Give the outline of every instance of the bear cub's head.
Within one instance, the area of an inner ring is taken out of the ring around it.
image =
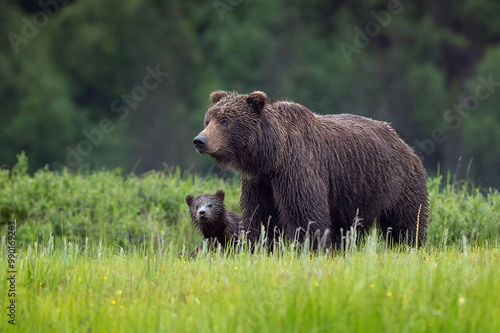
[[[226,227],[223,224],[225,212],[226,210],[224,202],[225,194],[223,190],[219,189],[215,194],[202,194],[197,196],[187,195],[185,199],[188,206],[191,218],[195,226],[199,228],[206,237],[209,234],[219,232],[218,229]]]
[[[261,132],[259,117],[266,104],[267,97],[265,93],[259,91],[255,91],[247,95],[245,94],[229,93],[222,91],[217,91],[210,94],[211,104],[205,116],[204,125],[204,130],[199,135],[194,138],[193,142],[198,152],[202,154],[208,154],[217,161],[220,165],[229,165],[236,160],[241,160],[241,156],[247,155],[254,150],[254,147]]]

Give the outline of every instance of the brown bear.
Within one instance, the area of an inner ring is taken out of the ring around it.
[[[219,244],[223,246],[230,244],[236,244],[242,231],[242,218],[236,214],[227,210],[224,203],[225,195],[224,190],[217,190],[215,194],[202,194],[195,197],[191,195],[187,195],[185,199],[188,206],[192,221],[196,228],[200,230],[204,238],[211,241],[211,245],[215,245]]]
[[[256,242],[262,239],[275,239],[276,232],[283,233],[286,237],[302,243],[311,235],[317,247],[319,238],[328,246],[341,244],[346,232],[361,221],[359,232],[367,231],[376,221],[383,235],[397,242],[422,243],[425,239],[428,217],[428,196],[425,171],[419,158],[388,123],[350,114],[318,115],[299,104],[286,101],[267,103],[267,95],[257,90],[249,95],[216,91],[211,94],[211,105],[205,115],[204,130],[193,140],[198,153],[210,155],[219,165],[233,169],[241,174],[242,188],[240,203],[243,214],[243,222],[249,241]],[[268,235],[261,237],[261,225]]]

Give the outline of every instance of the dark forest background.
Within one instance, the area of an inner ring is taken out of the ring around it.
[[[319,113],[353,113],[391,122],[401,135],[421,156],[429,173],[434,174],[438,167],[472,177],[483,186],[500,186],[500,2],[495,0],[394,1],[368,0],[347,1],[249,0],[195,1],[167,0],[80,0],[0,1],[0,163],[6,169],[15,163],[17,154],[24,150],[29,157],[31,172],[46,165],[53,169],[109,169],[118,167],[139,173],[164,167],[164,163],[203,173],[211,169],[212,161],[196,154],[191,139],[201,130],[210,92],[218,89],[248,92],[261,89],[273,100],[286,99],[298,102]]]

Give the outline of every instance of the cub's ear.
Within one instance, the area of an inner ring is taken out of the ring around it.
[[[221,189],[217,190],[215,194],[219,199],[224,200],[225,196],[225,192]]]
[[[222,99],[228,96],[227,92],[223,91],[214,91],[216,92],[212,92],[210,95],[211,104],[213,105],[215,104]]]
[[[185,200],[188,206],[191,206],[192,203],[194,198],[192,195],[186,195]]]
[[[246,99],[247,102],[255,111],[260,112],[264,106],[266,102],[267,98],[267,95],[263,92],[259,91],[255,91],[248,95]]]

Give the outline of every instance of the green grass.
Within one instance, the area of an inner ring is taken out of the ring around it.
[[[43,246],[32,245],[20,251],[17,293],[17,330],[24,332],[321,332],[500,332],[500,249],[497,244],[473,248],[466,244],[418,250],[401,248],[388,250],[372,236],[361,248],[333,255],[302,253],[287,249],[274,254],[240,252],[231,254],[221,252],[203,253],[195,259],[178,258],[178,249],[169,245],[158,245],[156,249],[140,247],[124,251],[117,247],[91,244],[86,248],[67,243],[55,248],[50,240]],[[0,331],[8,331],[10,327],[4,317],[0,325]],[[0,257],[6,257],[5,247],[2,243]]]
[[[12,171],[0,170],[0,277],[5,281],[7,268],[6,229],[8,221],[17,219],[16,328],[7,323],[6,307],[9,298],[4,291],[0,297],[2,309],[1,332],[179,332],[500,332],[500,193],[457,184],[439,177],[429,179],[431,211],[427,243],[419,250],[402,246],[389,249],[372,233],[358,248],[350,246],[345,253],[323,254],[285,247],[273,253],[239,251],[231,254],[221,251],[204,252],[195,258],[179,257],[180,252],[193,250],[201,239],[189,221],[184,195],[226,190],[227,206],[237,212],[239,194],[239,179],[224,180],[214,177],[202,177],[175,169],[149,173],[142,176],[124,175],[118,170],[85,174],[55,173],[43,170],[28,176],[25,157],[20,156],[20,161]]]

